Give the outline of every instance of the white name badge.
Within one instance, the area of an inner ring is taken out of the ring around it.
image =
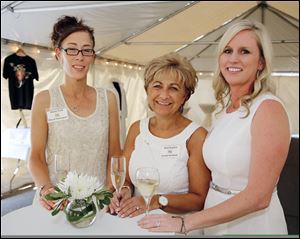
[[[166,145],[161,147],[161,152],[160,154],[161,158],[175,159],[179,158],[180,154],[180,146],[178,145]]]
[[[48,123],[50,123],[63,120],[67,120],[69,118],[68,113],[66,109],[67,108],[52,108],[51,110],[47,111],[47,119]]]

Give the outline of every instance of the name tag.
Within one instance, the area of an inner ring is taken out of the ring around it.
[[[178,145],[166,145],[161,147],[161,152],[160,154],[161,158],[174,159],[178,159],[180,155],[180,146]]]
[[[69,118],[68,113],[66,109],[67,108],[53,108],[49,111],[47,111],[47,119],[48,123],[50,123],[63,120],[67,120]]]

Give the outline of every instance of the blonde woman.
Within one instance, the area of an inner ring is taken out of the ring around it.
[[[218,66],[213,84],[217,102],[220,107],[216,115],[216,119],[203,146],[204,161],[212,173],[211,185],[205,203],[204,210],[185,217],[175,218],[170,215],[151,215],[142,219],[138,224],[143,228],[147,228],[153,231],[174,231],[184,233],[201,227],[206,235],[247,234],[287,234],[287,229],[283,211],[277,194],[276,185],[287,157],[290,139],[290,133],[288,116],[282,103],[272,92],[270,81],[271,43],[262,25],[245,20],[232,25],[224,34],[219,44],[218,53]]]
[[[137,169],[141,167],[154,167],[158,169],[160,176],[160,183],[157,190],[157,194],[153,196],[150,206],[150,210],[157,209],[161,209],[166,212],[181,214],[199,210],[203,208],[206,195],[209,187],[210,173],[204,163],[202,155],[202,146],[207,133],[205,129],[182,115],[184,105],[193,93],[196,86],[197,80],[196,72],[189,62],[178,54],[172,53],[154,59],[146,66],[144,75],[145,85],[145,89],[147,94],[149,107],[154,112],[154,116],[135,122],[130,128],[125,145],[124,153],[128,161],[129,168],[127,177],[127,181],[135,184],[135,174]],[[134,184],[133,187],[134,194],[131,196],[129,190],[123,189],[120,202],[115,197],[110,207],[111,212],[117,212],[120,217],[133,217],[144,213],[146,208],[145,201]]]

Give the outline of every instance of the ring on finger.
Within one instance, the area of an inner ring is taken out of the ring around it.
[[[139,206],[135,206],[135,210],[137,211],[141,208]]]
[[[156,227],[160,227],[160,220],[157,220],[155,224]]]

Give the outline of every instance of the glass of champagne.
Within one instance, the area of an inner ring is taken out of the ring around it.
[[[70,164],[69,159],[68,157],[64,157],[61,155],[56,154],[54,155],[55,171],[56,177],[58,181],[60,181],[65,178],[70,170]]]
[[[111,159],[111,175],[112,183],[118,194],[120,194],[122,188],[125,181],[126,173],[126,158],[123,156],[118,156],[120,157],[114,156]]]
[[[139,191],[142,195],[145,201],[146,205],[146,215],[150,214],[149,213],[149,208],[152,197],[154,194],[159,185],[160,178],[159,174],[158,169],[149,167],[141,167],[143,168],[138,168],[136,172],[136,185]]]

